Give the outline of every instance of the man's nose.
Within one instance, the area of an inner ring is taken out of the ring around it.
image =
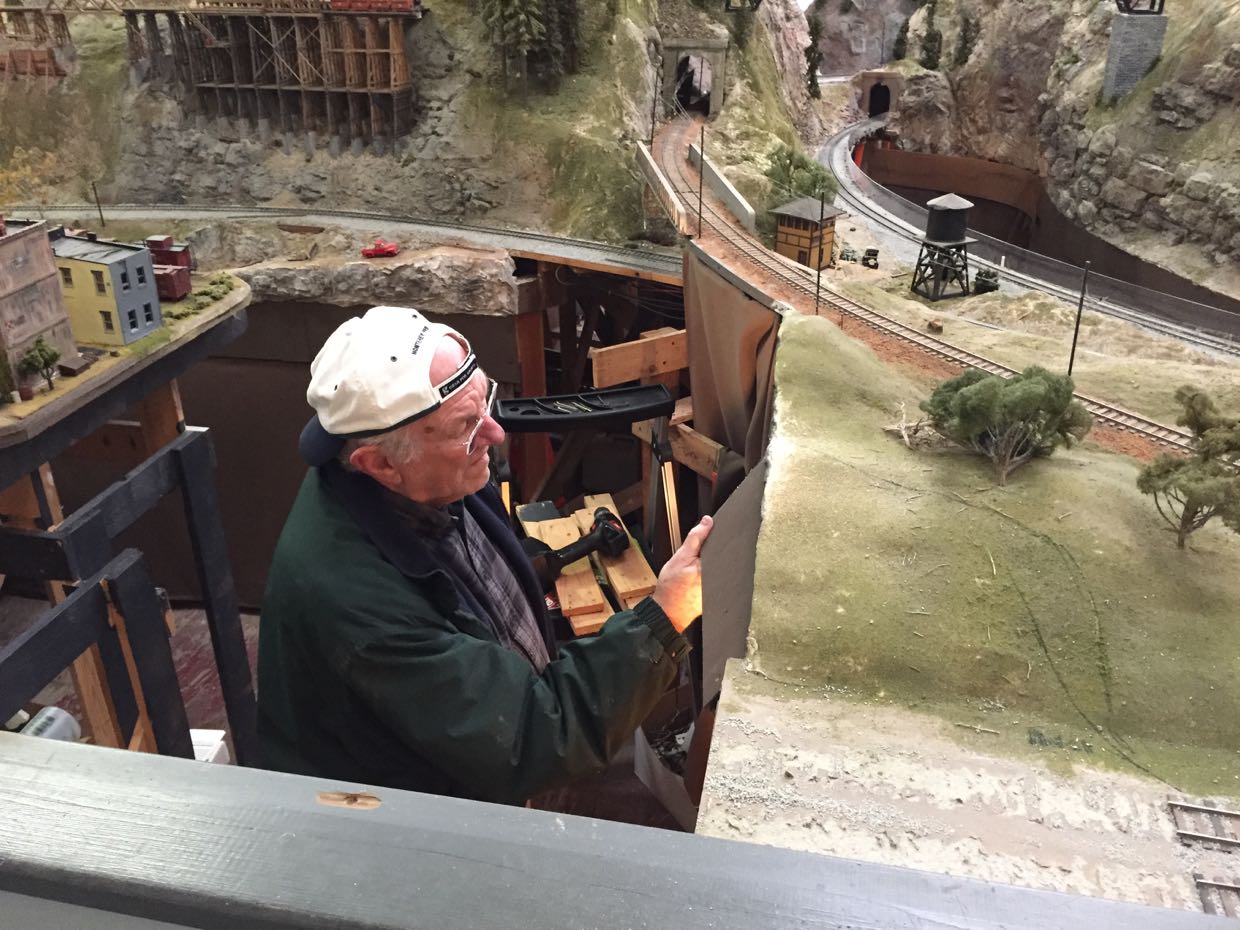
[[[505,431],[502,427],[489,413],[484,419],[484,422],[479,432],[479,438],[485,440],[489,446],[498,445],[503,442],[506,435]]]

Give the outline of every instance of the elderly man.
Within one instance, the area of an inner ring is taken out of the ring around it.
[[[492,415],[495,393],[462,335],[407,308],[377,307],[337,328],[312,363],[308,400],[317,413],[302,433],[301,450],[310,465],[273,557],[261,622],[258,683],[258,728],[266,766],[285,771],[515,804],[581,775],[600,770],[652,709],[689,648],[682,633],[701,611],[699,552],[712,524],[705,517],[661,572],[653,596],[609,619],[597,636],[572,642],[557,653],[546,624],[541,588],[504,515],[489,474],[488,450],[505,438]]]

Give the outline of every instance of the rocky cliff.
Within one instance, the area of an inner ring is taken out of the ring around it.
[[[438,313],[515,314],[517,307],[514,260],[505,252],[404,235],[396,240],[402,249],[398,256],[367,260],[359,259],[359,249],[371,241],[361,230],[344,227],[312,227],[231,221],[205,224],[184,235],[201,270],[228,269],[250,285],[255,302],[292,300],[351,307],[385,302],[412,305]]]
[[[1240,85],[1240,4],[1184,0],[1168,6],[1168,30],[1161,58],[1130,94],[1110,106],[1099,99],[1115,5],[1085,0],[1051,0],[1039,5],[996,5],[980,0],[942,0],[919,10],[911,20],[906,87],[898,103],[895,121],[907,148],[981,157],[1034,169],[1044,177],[1050,197],[1066,215],[1103,237],[1217,289],[1233,292],[1240,287]],[[944,41],[940,68],[928,72],[916,64],[932,8]],[[964,64],[955,63],[964,17],[975,17],[980,30]]]
[[[50,160],[36,195],[3,182],[6,162],[15,150],[0,133],[0,201],[82,202],[96,180],[104,202],[222,202],[385,210],[438,218],[523,226],[613,240],[642,234],[640,180],[633,167],[633,144],[648,137],[663,35],[680,29],[727,36],[740,21],[714,1],[700,5],[689,0],[641,0],[583,4],[585,50],[581,69],[553,88],[505,89],[493,45],[470,0],[438,0],[406,33],[406,51],[417,96],[415,130],[384,149],[355,147],[280,131],[261,132],[247,120],[205,117],[175,86],[142,72],[126,74],[124,26],[119,17],[77,17],[73,27],[83,66],[57,89],[22,94],[19,115],[13,90],[0,84],[0,106],[21,123],[17,146],[46,149]],[[746,35],[735,32],[728,59],[730,103],[724,114],[736,124],[757,124],[767,131],[755,142],[763,155],[777,138],[815,137],[820,127],[804,86],[805,21],[794,0],[767,0],[756,15],[746,14]],[[66,113],[91,114],[88,131],[74,132]]]

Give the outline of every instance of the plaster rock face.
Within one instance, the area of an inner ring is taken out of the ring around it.
[[[1127,213],[1137,213],[1144,204],[1147,194],[1139,189],[1112,177],[1101,189],[1101,197],[1103,201],[1122,210]]]
[[[1128,183],[1148,193],[1160,196],[1164,195],[1171,189],[1174,179],[1172,174],[1159,166],[1139,160],[1128,172]]]
[[[412,306],[435,313],[468,313],[486,315],[516,314],[517,302],[514,263],[506,253],[447,247],[437,247],[380,260],[316,261],[312,263],[265,263],[238,270],[237,274],[251,286],[254,300],[300,300],[344,306],[393,304]]]
[[[784,97],[788,104],[791,116],[804,137],[813,140],[821,136],[824,128],[809,95],[806,80],[806,66],[804,50],[809,44],[808,26],[804,14],[794,0],[767,0],[760,7],[757,16],[769,35],[776,64],[783,86]]]
[[[1157,230],[1171,244],[1186,243],[1200,248],[1177,255],[1155,252],[1168,266],[1201,283],[1232,294],[1240,277],[1227,271],[1240,257],[1235,245],[1240,228],[1240,196],[1231,199],[1225,179],[1240,177],[1240,150],[1229,137],[1227,120],[1240,104],[1240,16],[1186,11],[1172,21],[1163,57],[1131,94],[1144,99],[1128,106],[1103,107],[1098,103],[1114,10],[1113,5],[1070,0],[1052,0],[1033,6],[955,0],[951,6],[937,5],[935,24],[944,37],[940,70],[932,74],[913,69],[904,93],[894,103],[893,124],[905,149],[978,157],[1036,170],[1043,179],[1051,201],[1084,227],[1121,247],[1132,247],[1131,232]],[[966,14],[976,18],[981,29],[965,64],[955,64],[960,21]],[[908,59],[917,61],[932,4],[925,4],[914,14],[910,26]],[[1199,257],[1207,257],[1222,271],[1215,280],[1202,280]],[[1209,28],[1211,41],[1183,40]]]
[[[945,75],[939,72],[920,71],[907,78],[899,97],[898,107],[892,118],[892,126],[899,133],[902,147],[918,151],[936,154],[963,154],[956,142],[956,104],[951,87]]]

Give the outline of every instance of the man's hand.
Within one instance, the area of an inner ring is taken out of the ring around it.
[[[702,613],[701,568],[700,551],[713,526],[713,518],[705,515],[699,524],[691,530],[681,546],[661,569],[652,596],[668,617],[677,632],[682,632]]]

